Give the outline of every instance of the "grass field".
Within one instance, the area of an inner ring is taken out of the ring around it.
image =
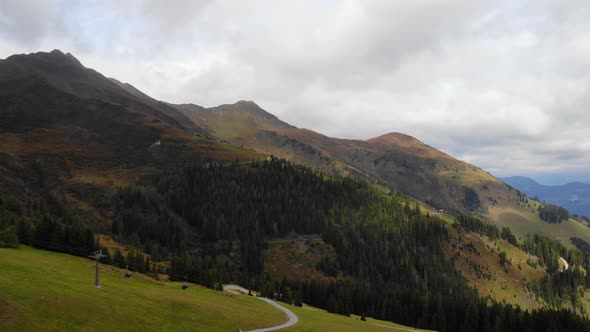
[[[0,331],[230,331],[247,330],[281,324],[286,320],[286,315],[265,302],[250,296],[222,293],[194,285],[184,292],[180,288],[180,282],[160,282],[137,273],[129,280],[123,279],[124,271],[110,266],[101,266],[101,289],[93,288],[95,263],[88,259],[21,246],[17,249],[0,249]],[[369,318],[364,322],[357,317],[346,317],[329,313],[317,308],[301,308],[285,305],[299,317],[299,323],[285,331],[411,331],[411,328]]]
[[[564,244],[571,247],[570,237],[579,237],[590,243],[590,227],[584,225],[577,221],[570,219],[558,224],[551,224],[541,221],[537,214],[527,210],[519,210],[512,208],[493,207],[489,209],[491,218],[501,227],[509,227],[518,236],[523,236],[527,234],[538,234],[547,236],[558,240]]]
[[[359,316],[355,316],[347,317],[335,314],[330,314],[323,310],[306,306],[302,308],[291,306],[286,306],[300,318],[299,323],[283,331],[290,332],[306,332],[308,331],[337,332],[372,331],[389,331],[393,332],[426,331],[412,328],[384,321],[367,318],[367,321],[361,321]]]
[[[130,281],[123,278],[124,271],[108,266],[102,266],[101,289],[94,289],[94,263],[90,260],[62,254],[22,247],[18,249],[0,249],[0,331],[200,331],[236,331],[240,328],[245,330],[280,324],[287,318],[284,314],[263,301],[247,296],[231,296],[194,285],[185,291],[181,291],[179,283],[159,282],[136,273]]]

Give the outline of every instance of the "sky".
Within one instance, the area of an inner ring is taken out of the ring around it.
[[[131,84],[155,98],[176,103],[193,103],[208,107],[250,99],[286,122],[336,137],[366,139],[390,132],[402,132],[499,176],[526,175],[546,184],[558,184],[570,181],[590,181],[590,111],[590,0],[551,1],[547,0],[450,0],[248,1],[153,0],[147,1],[2,0],[0,4],[0,59],[15,54],[59,49],[73,54],[87,67]]]

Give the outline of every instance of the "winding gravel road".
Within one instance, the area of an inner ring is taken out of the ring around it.
[[[261,297],[256,297],[259,299],[268,303],[282,311],[286,314],[288,318],[286,322],[282,324],[276,326],[258,329],[250,331],[248,332],[263,332],[274,331],[285,328],[289,327],[296,324],[299,319],[295,314],[285,307],[270,299]],[[240,286],[236,285],[224,285],[223,289],[229,292],[236,294],[248,294],[248,290]]]

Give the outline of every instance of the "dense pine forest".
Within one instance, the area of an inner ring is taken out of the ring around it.
[[[437,217],[431,217],[405,196],[388,192],[367,182],[346,178],[331,177],[280,159],[271,158],[254,164],[222,166],[214,163],[191,166],[165,172],[160,176],[142,180],[140,185],[122,188],[112,195],[109,211],[113,221],[111,232],[117,240],[135,245],[156,260],[170,260],[169,276],[175,280],[187,279],[216,289],[221,283],[235,282],[260,290],[262,294],[295,304],[308,303],[344,315],[355,314],[389,320],[408,325],[446,331],[590,331],[589,321],[567,310],[539,310],[530,312],[478,296],[443,253],[442,244],[449,239],[449,225]],[[100,246],[89,227],[66,211],[45,202],[18,203],[5,198],[0,201],[0,213],[7,217],[2,229],[11,229],[6,238],[53,250],[80,254]],[[529,286],[552,306],[564,299],[576,304],[580,287],[588,287],[590,280],[574,268],[559,274],[556,263],[560,256],[585,267],[589,266],[589,258],[577,250],[567,250],[555,241],[537,236],[526,238],[519,243],[508,228],[500,230],[471,217],[460,217],[456,225],[470,231],[480,232],[492,238],[502,238],[537,256],[551,275],[540,284]],[[290,235],[317,234],[336,251],[335,257],[323,260],[319,267],[325,274],[332,277],[329,282],[289,280],[288,276],[280,280],[272,280],[264,271],[265,239],[284,237]],[[124,260],[118,252],[108,259],[117,265],[132,263],[132,269],[147,271],[155,269],[144,257],[136,253]]]

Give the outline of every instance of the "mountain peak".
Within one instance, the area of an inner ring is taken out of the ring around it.
[[[397,144],[404,143],[408,144],[409,143],[423,143],[415,138],[409,135],[397,132],[390,132],[377,137],[366,140],[370,142],[385,143],[393,143]]]
[[[367,142],[374,143],[386,146],[386,147],[399,150],[429,158],[451,160],[455,161],[457,160],[445,153],[426,144],[412,136],[397,132],[392,132],[367,140]]]
[[[241,100],[232,105],[226,105],[229,106],[233,106],[235,110],[249,113],[267,120],[280,120],[276,116],[270,113],[263,109],[253,101],[247,100]]]
[[[18,62],[24,61],[29,62],[37,62],[51,64],[61,66],[68,66],[84,68],[84,67],[80,61],[70,53],[65,53],[58,49],[55,49],[50,52],[40,52],[25,54],[20,54],[11,56],[7,58]]]
[[[254,101],[248,100],[240,100],[234,104],[238,105],[242,105],[253,106],[259,108],[260,108]]]
[[[70,53],[64,53],[60,50],[59,49],[55,49],[49,53],[53,55],[54,59],[58,60],[63,64],[68,64],[80,67],[83,67],[82,63],[74,56]]]

